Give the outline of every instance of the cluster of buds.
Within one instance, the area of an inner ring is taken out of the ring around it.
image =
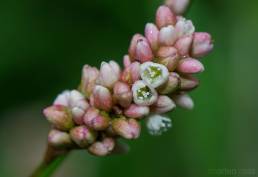
[[[191,98],[187,93],[197,87],[199,82],[193,75],[204,71],[204,67],[199,59],[207,55],[213,48],[211,37],[208,33],[202,32],[195,32],[195,28],[191,20],[186,19],[180,15],[189,1],[168,0],[166,4],[158,8],[156,15],[156,23],[147,23],[145,30],[145,35],[135,34],[132,39],[127,55],[123,57],[124,68],[122,69],[115,61],[103,62],[101,64],[100,69],[86,65],[83,67],[81,83],[77,90],[65,91],[58,96],[52,105],[44,110],[44,114],[53,127],[49,134],[48,143],[57,148],[72,148],[87,149],[89,153],[99,156],[104,156],[113,152],[118,143],[118,138],[135,139],[139,137],[141,130],[140,122],[144,120],[150,134],[155,135],[160,135],[172,126],[172,120],[164,114],[171,112],[178,106],[189,110],[193,108],[194,104]]]

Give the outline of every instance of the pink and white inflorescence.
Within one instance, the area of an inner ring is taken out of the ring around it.
[[[104,156],[112,153],[116,146],[118,138],[135,139],[139,137],[141,128],[140,121],[144,121],[150,134],[155,135],[160,135],[172,126],[172,120],[165,114],[172,111],[178,106],[187,109],[192,109],[194,104],[191,98],[187,93],[197,87],[199,82],[193,75],[204,71],[204,67],[199,59],[205,56],[212,50],[213,46],[210,34],[203,32],[195,32],[195,28],[191,20],[186,19],[180,15],[186,6],[180,5],[178,0],[169,0],[167,4],[159,7],[156,14],[156,22],[146,24],[144,35],[136,34],[132,38],[128,53],[123,59],[124,66],[123,70],[115,61],[103,62],[101,64],[100,69],[86,65],[83,67],[81,83],[78,89],[64,92],[57,96],[52,106],[44,109],[44,114],[53,127],[49,134],[48,143],[57,148],[86,149],[92,154],[99,156]],[[184,0],[183,3],[189,2]]]

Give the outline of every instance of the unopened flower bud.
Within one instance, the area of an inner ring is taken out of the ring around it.
[[[132,87],[134,102],[138,105],[143,106],[147,106],[151,105],[156,102],[157,98],[157,93],[155,89],[149,86],[144,82],[140,80],[138,81],[136,81]]]
[[[151,23],[148,23],[145,28],[145,35],[147,39],[151,46],[151,47],[154,51],[157,50],[158,46],[158,41],[159,31],[155,24]]]
[[[194,107],[194,103],[192,99],[189,95],[185,94],[181,94],[173,96],[173,100],[175,101],[176,105],[177,105],[185,109],[192,110]]]
[[[146,125],[150,134],[153,135],[158,136],[156,135],[161,135],[162,133],[167,131],[168,129],[172,127],[172,123],[170,118],[165,117],[158,114],[154,114],[152,115],[151,115],[147,118]]]
[[[146,41],[148,40],[139,40],[137,41],[136,50],[136,60],[140,61],[142,63],[149,61],[151,61],[153,58],[153,54],[150,46],[148,42]]]
[[[134,119],[118,118],[119,119],[114,119],[112,122],[112,128],[114,131],[116,133],[124,138],[129,139],[135,139],[139,137],[141,128],[139,123]]]
[[[178,20],[176,24],[175,28],[177,35],[178,38],[180,38],[186,35],[191,35],[195,32],[195,28],[191,20],[187,20],[183,17],[178,17]]]
[[[98,141],[92,144],[88,149],[89,152],[94,155],[99,156],[105,156],[111,153],[113,150],[115,146],[115,142],[113,138],[111,138],[107,137],[108,138],[104,138],[102,141]]]
[[[199,83],[198,79],[195,78],[191,76],[181,76],[180,79],[180,90],[183,91],[190,91],[196,88],[197,86],[198,88]]]
[[[150,110],[148,106],[140,106],[135,104],[131,104],[133,105],[129,105],[131,106],[127,108],[124,112],[125,116],[132,118],[141,118],[149,114]]]
[[[94,67],[90,67],[89,65],[86,65],[83,67],[82,76],[80,87],[80,90],[88,99],[89,97],[90,96],[92,92],[94,87],[95,87],[95,83],[99,75],[99,73],[98,69]]]
[[[93,107],[91,108],[89,108],[85,115],[83,119],[85,124],[90,128],[94,129],[95,130],[106,130],[104,129],[108,128],[110,119],[108,115],[104,112],[102,112],[97,109]]]
[[[199,33],[194,33],[193,43],[192,50],[192,57],[197,58],[203,57],[207,55],[208,53],[212,51],[213,47],[212,40],[210,34],[203,32],[197,32]]]
[[[176,22],[176,17],[172,12],[167,6],[160,6],[157,11],[156,14],[156,23],[159,28],[160,28],[170,25],[174,25]]]
[[[71,128],[70,135],[72,139],[79,147],[84,148],[93,143],[96,139],[96,133],[88,128],[89,127],[83,126],[78,126],[76,127],[72,129]]]
[[[157,53],[158,58],[157,61],[159,63],[166,66],[169,71],[174,71],[177,66],[178,63],[180,58],[179,56],[176,48],[168,46],[162,46],[164,47],[160,47]]]
[[[118,64],[114,61],[110,61],[109,63],[105,62],[102,62],[101,65],[100,71],[99,80],[98,80],[101,85],[108,88],[112,88],[117,81],[119,80],[120,76],[120,68]]]
[[[132,84],[138,80],[139,80],[140,76],[140,63],[138,62],[133,62],[131,65],[126,68],[125,69],[122,74],[121,79],[122,81],[127,83],[131,85]]]
[[[184,13],[187,8],[189,4],[190,0],[166,0],[165,4],[175,13],[179,15]]]
[[[174,109],[176,106],[173,100],[167,96],[159,96],[157,102],[153,105],[151,107],[151,111],[157,113],[161,114],[164,113],[168,112]]]
[[[64,132],[54,129],[50,131],[48,135],[48,143],[52,146],[58,148],[63,148],[71,146],[73,144],[69,134],[66,132]]]
[[[159,38],[159,42],[161,45],[170,46],[174,44],[178,38],[177,36],[177,32],[175,28],[171,25],[164,27],[160,29]]]
[[[170,73],[168,81],[160,87],[158,89],[158,93],[163,94],[163,95],[171,93],[175,91],[179,88],[180,84],[180,77],[177,73],[173,72],[171,73]]]
[[[123,82],[117,82],[114,87],[113,90],[114,95],[114,99],[123,107],[127,107],[131,104],[133,97],[131,90],[129,85]]]
[[[128,51],[131,61],[135,61],[136,59],[136,49],[138,41],[140,41],[145,40],[147,43],[147,39],[143,36],[140,34],[135,34],[132,38],[129,49],[128,50]]]
[[[131,60],[129,55],[125,55],[123,58],[123,63],[125,68],[129,67],[131,64]]]
[[[93,91],[93,98],[94,106],[97,108],[101,109],[105,111],[109,111],[112,107],[112,97],[110,91],[106,88],[102,86],[99,85],[95,86],[95,87]]]
[[[204,67],[201,62],[195,59],[189,58],[184,59],[180,60],[180,61],[177,67],[177,71],[182,72],[180,73],[191,74],[199,73],[204,71]]]
[[[178,52],[181,56],[189,56],[190,51],[192,46],[193,36],[194,35],[189,35],[182,37],[176,42],[175,47],[177,48]]]
[[[151,62],[146,62],[140,65],[141,72],[141,76],[142,80],[143,80],[149,85],[154,88],[156,88],[160,86],[165,83],[168,79],[169,73],[167,68],[163,65]]]
[[[54,105],[44,109],[44,111],[43,112],[49,122],[53,124],[57,129],[61,130],[66,131],[72,128],[74,125],[72,118],[72,115],[68,108],[64,106],[60,105]]]

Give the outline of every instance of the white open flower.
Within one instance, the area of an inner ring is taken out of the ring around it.
[[[132,89],[134,101],[137,105],[144,106],[149,106],[156,102],[158,97],[158,95],[155,89],[147,85],[144,81],[140,80],[138,81],[137,81],[133,84]]]
[[[156,88],[160,86],[165,83],[168,79],[169,75],[169,71],[168,70],[164,65],[151,62],[144,62],[140,67],[140,72],[142,80],[143,80],[149,85],[154,88]]]
[[[154,114],[147,117],[146,127],[147,125],[148,130],[151,135],[160,135],[164,132],[165,132],[170,128],[172,127],[172,123],[171,119],[157,114]]]

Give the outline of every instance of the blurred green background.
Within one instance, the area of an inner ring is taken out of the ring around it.
[[[202,82],[201,86],[191,94],[195,101],[196,107],[192,112],[178,109],[171,114],[174,126],[170,131],[159,137],[151,137],[145,129],[138,140],[128,142],[131,148],[130,153],[126,155],[101,158],[94,157],[83,151],[73,152],[55,174],[56,177],[196,177],[219,176],[258,176],[258,119],[258,79],[257,75],[258,59],[257,53],[258,49],[258,1],[252,0],[247,1],[237,0],[195,0],[187,15],[192,19],[198,31],[207,31],[211,33],[215,42],[214,52],[202,60],[207,70],[199,76]],[[161,0],[78,0],[72,1],[50,0],[1,0],[0,5],[0,82],[1,91],[0,112],[0,177],[27,177],[38,164],[42,157],[49,125],[41,113],[42,108],[52,103],[53,98],[64,89],[71,89],[76,87],[80,79],[81,67],[86,63],[96,66],[103,60],[115,59],[121,63],[123,54],[127,53],[127,48],[132,35],[137,32],[143,33],[144,24],[154,20],[155,11]]]

